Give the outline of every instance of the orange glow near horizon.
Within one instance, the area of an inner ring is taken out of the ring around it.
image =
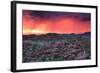
[[[77,34],[86,32],[90,32],[91,31],[90,24],[91,24],[90,21],[82,21],[76,18],[64,17],[58,18],[57,20],[43,19],[37,19],[39,18],[35,19],[35,17],[31,17],[30,15],[23,15],[23,34],[25,35],[34,34],[38,35],[41,34],[52,33],[67,34],[73,33]]]

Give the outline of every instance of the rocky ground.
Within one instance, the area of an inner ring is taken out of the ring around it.
[[[53,61],[57,61],[72,60],[79,60],[90,59],[91,57],[90,50],[91,52],[90,47],[90,39],[79,37],[80,38],[67,38],[56,40],[50,40],[48,41],[44,40],[46,41],[40,40],[42,41],[38,40],[37,41],[35,40],[24,40],[23,45],[23,60],[24,64],[26,62],[38,62]]]

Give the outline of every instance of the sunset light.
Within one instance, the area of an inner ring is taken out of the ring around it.
[[[33,34],[39,35],[41,34],[52,33],[67,34],[75,33],[76,34],[87,32],[90,32],[91,28],[90,15],[89,13],[79,13],[63,12],[56,12],[42,11],[38,11],[24,10],[23,13],[23,33],[24,35]]]
[[[38,34],[37,35],[39,34],[43,34],[48,33],[48,32],[40,30],[32,30],[33,35],[34,34]]]

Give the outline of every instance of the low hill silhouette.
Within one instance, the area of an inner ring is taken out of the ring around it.
[[[72,38],[80,36],[90,36],[91,33],[89,32],[84,32],[86,33],[74,34],[75,33],[67,34],[62,34],[54,33],[50,33],[38,35],[33,34],[27,35],[23,35],[23,41],[25,39],[38,40],[51,40],[55,39],[56,40],[66,38],[71,38],[72,36]]]

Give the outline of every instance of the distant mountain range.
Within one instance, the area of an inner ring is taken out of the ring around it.
[[[73,34],[60,34],[54,33],[50,33],[39,35],[32,34],[30,35],[23,35],[23,39],[25,39],[26,41],[26,39],[39,40],[51,40],[56,39],[56,40],[64,38],[73,38],[81,36],[87,36],[87,37],[91,35],[91,32],[84,32],[86,33],[77,34],[71,33]]]

